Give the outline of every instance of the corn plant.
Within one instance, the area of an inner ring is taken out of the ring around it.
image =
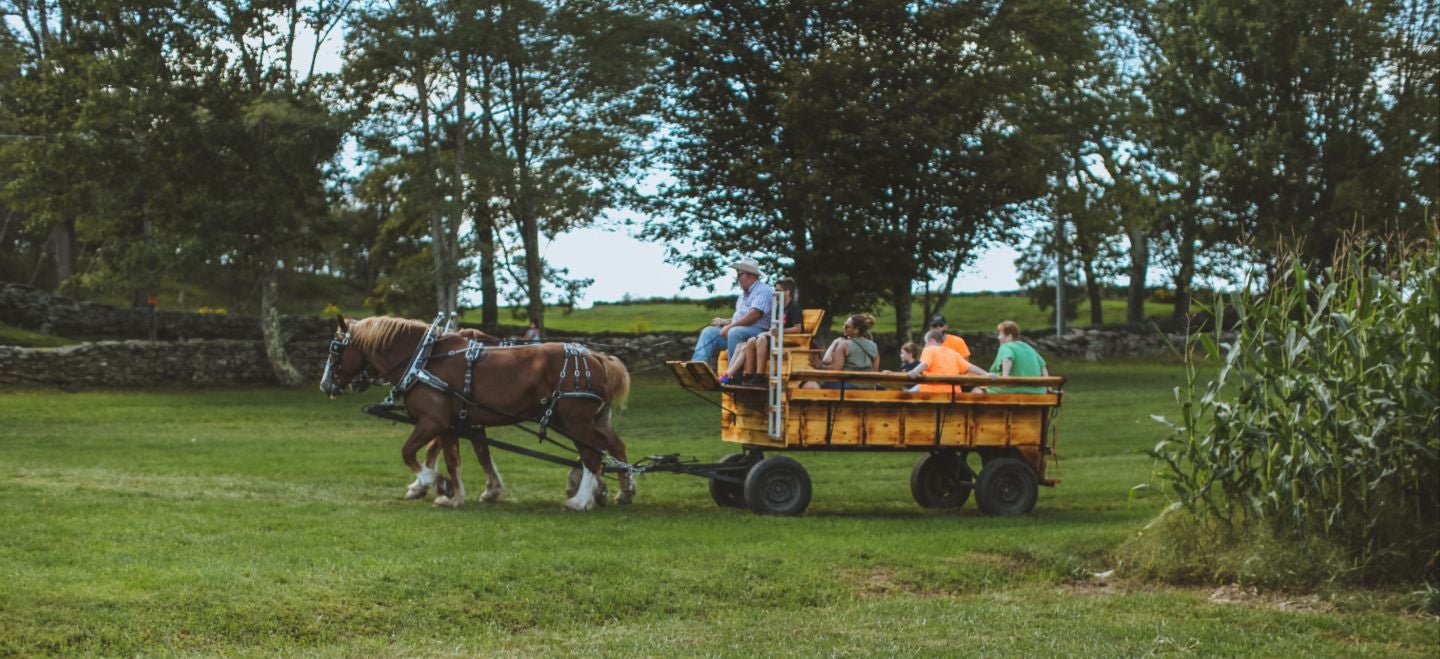
[[[1182,507],[1232,523],[1264,522],[1281,536],[1323,538],[1347,550],[1362,577],[1436,579],[1440,542],[1440,318],[1440,251],[1433,242],[1402,256],[1380,256],[1373,250],[1340,255],[1332,267],[1315,275],[1297,263],[1263,292],[1247,287],[1228,296],[1238,329],[1232,341],[1194,333],[1187,343],[1187,379],[1176,392],[1181,411],[1172,433],[1152,450],[1162,476]],[[1201,383],[1199,358],[1220,366],[1214,379]]]

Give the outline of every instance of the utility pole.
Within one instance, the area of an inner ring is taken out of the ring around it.
[[[1056,299],[1055,307],[1056,319],[1055,325],[1057,338],[1063,335],[1065,322],[1064,314],[1065,302],[1065,254],[1063,238],[1065,225],[1062,214],[1056,213],[1055,218],[1056,281],[1055,279]]]

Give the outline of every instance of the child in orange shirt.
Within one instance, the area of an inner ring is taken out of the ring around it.
[[[925,375],[937,376],[948,375],[972,375],[985,376],[990,375],[986,370],[974,365],[954,351],[944,346],[946,334],[942,329],[933,329],[925,334],[926,346],[920,356],[920,363],[913,370],[909,371],[909,378],[916,379]],[[919,384],[912,387],[907,391],[940,392],[950,392],[955,385],[947,384]]]

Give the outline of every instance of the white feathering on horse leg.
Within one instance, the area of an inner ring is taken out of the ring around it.
[[[487,478],[485,490],[481,497],[481,503],[494,503],[500,500],[504,494],[505,488],[497,466],[492,463],[485,466]]]
[[[564,507],[574,511],[590,511],[594,506],[594,499],[597,481],[596,476],[587,468],[581,467],[582,474],[578,490],[573,498],[566,500]]]
[[[427,466],[422,466],[422,469],[416,473],[416,480],[407,487],[405,499],[417,499],[422,498],[427,494],[430,487],[434,484],[438,472]]]
[[[454,496],[450,497],[444,496],[437,496],[433,503],[434,507],[450,508],[454,509],[460,507],[465,499],[463,481],[455,479],[455,487]]]

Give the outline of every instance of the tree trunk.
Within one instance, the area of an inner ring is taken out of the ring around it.
[[[446,267],[444,282],[446,286],[447,313],[459,311],[459,288],[461,275],[459,235],[467,203],[465,172],[467,165],[467,140],[469,129],[467,119],[467,84],[469,77],[468,59],[462,52],[457,68],[458,87],[455,98],[454,141],[453,175],[451,205],[453,211],[450,223],[446,227],[448,252],[446,256]]]
[[[75,255],[74,251],[75,237],[75,223],[73,219],[65,219],[53,227],[51,237],[54,243],[56,286],[61,285],[74,274],[75,266]]]
[[[1175,293],[1173,313],[1174,317],[1183,319],[1188,317],[1190,313],[1192,296],[1192,286],[1195,268],[1195,241],[1193,233],[1192,223],[1187,221],[1182,224],[1177,248],[1179,265],[1174,281]]]
[[[1128,270],[1130,282],[1127,300],[1126,322],[1133,325],[1143,324],[1145,320],[1146,278],[1148,273],[1149,257],[1148,233],[1142,228],[1131,226],[1126,228],[1130,246],[1130,262]]]
[[[1093,259],[1085,259],[1082,266],[1087,294],[1090,306],[1090,325],[1095,326],[1103,325],[1102,293],[1100,284],[1095,275]]]
[[[909,342],[913,339],[911,312],[913,297],[911,286],[913,282],[907,280],[902,282],[897,282],[892,293],[892,302],[895,311],[896,333],[901,343]]]
[[[287,355],[278,307],[278,288],[279,270],[273,246],[268,244],[264,246],[261,268],[261,327],[266,354],[278,382],[284,386],[296,386],[303,383],[304,378],[292,364]]]
[[[538,243],[538,224],[530,197],[530,193],[522,182],[520,217],[523,245],[525,252],[526,287],[528,300],[528,320],[534,322],[537,328],[544,332],[543,269],[543,262],[540,257]],[[526,177],[522,171],[522,179]]]
[[[477,249],[480,256],[480,272],[482,303],[482,323],[489,325],[498,324],[498,306],[495,256],[496,256],[494,215],[485,200],[477,204],[474,215]]]

